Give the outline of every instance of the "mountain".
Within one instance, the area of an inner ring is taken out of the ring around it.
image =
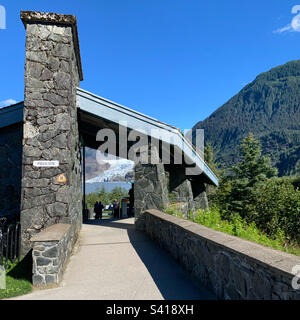
[[[110,167],[109,163],[100,161],[97,161],[96,154],[97,154],[97,150],[86,148],[85,159],[86,176],[86,180],[89,180],[94,178],[103,173],[110,168]]]
[[[255,80],[244,87],[240,92],[219,108],[210,116],[203,121],[198,122],[193,128],[193,138],[196,129],[204,129],[205,141],[210,142],[213,146],[215,151],[216,159],[220,164],[228,168],[237,162],[241,156],[239,151],[241,140],[251,132],[261,141],[263,154],[268,154],[271,158],[273,164],[277,166],[280,176],[296,174],[300,174],[300,60],[296,60],[274,68],[267,72],[258,75]]]
[[[133,170],[134,164],[134,163],[125,159],[121,159],[119,160],[109,160],[106,162],[110,165],[109,169],[105,170],[103,173],[98,175],[94,178],[90,179],[86,181],[87,183],[113,181],[125,181],[125,177],[128,173],[129,172]],[[118,179],[116,180],[116,176]]]
[[[133,173],[134,163],[126,159],[119,158],[115,158],[111,157],[113,159],[104,160],[100,153],[97,153],[97,151],[86,147],[86,182],[89,183],[102,182],[125,181],[129,181],[133,180]]]

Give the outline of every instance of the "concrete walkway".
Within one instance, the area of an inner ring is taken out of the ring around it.
[[[214,299],[213,295],[204,289],[196,288],[187,274],[173,259],[170,255],[161,249],[143,233],[135,230],[134,218],[119,220],[103,220],[97,223],[93,220],[88,224],[83,225],[78,246],[71,257],[61,284],[58,288],[42,290],[36,290],[30,294],[15,298],[19,300],[38,299],[54,300],[71,300],[75,299],[104,300],[110,299],[115,300],[124,300],[187,299]]]

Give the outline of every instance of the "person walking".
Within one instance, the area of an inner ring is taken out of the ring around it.
[[[98,217],[101,221],[102,218],[103,210],[104,207],[102,203],[100,202],[102,201],[99,201],[98,206]]]
[[[119,218],[119,208],[120,206],[118,201],[117,200],[116,198],[113,202],[114,218]]]
[[[98,213],[98,204],[99,204],[97,200],[94,205],[95,219],[98,219],[99,218]]]
[[[132,186],[128,193],[129,193],[129,217],[132,217],[134,214],[134,183],[132,183]]]

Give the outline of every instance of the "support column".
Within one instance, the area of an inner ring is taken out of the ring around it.
[[[188,202],[192,200],[193,200],[193,196],[191,183],[186,177],[185,172],[185,168],[186,167],[182,166],[171,165],[170,167],[169,165],[169,185],[170,191],[174,196],[176,201],[181,202]]]
[[[185,166],[173,165],[168,165],[169,177],[169,189],[172,195],[172,201],[176,203],[175,208],[181,212],[185,217],[189,216],[190,211],[191,207],[190,205],[193,200],[193,195],[192,188],[190,180],[186,177],[185,170]]]
[[[192,181],[192,187],[194,200],[193,198],[193,206],[195,210],[200,209],[198,208],[205,209],[209,207],[208,202],[205,183],[204,182],[195,180],[197,181]]]
[[[137,229],[142,230],[144,229],[143,212],[148,209],[156,209],[161,210],[165,208],[169,205],[169,200],[167,182],[163,163],[151,164],[149,159],[149,163],[145,164],[139,163],[135,165],[135,170],[134,196],[135,224]]]
[[[21,18],[26,29],[25,89],[24,106],[23,144],[21,210],[22,246],[22,253],[26,254],[30,248],[29,238],[52,224],[61,223],[71,223],[74,230],[74,239],[78,233],[81,226],[82,212],[81,155],[77,120],[76,89],[80,84],[82,76],[77,30],[76,16],[34,12],[21,12]],[[59,161],[59,167],[34,167],[32,162],[36,160]],[[58,177],[61,173],[65,178],[58,182]]]

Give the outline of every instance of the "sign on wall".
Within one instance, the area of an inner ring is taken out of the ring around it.
[[[59,161],[34,161],[33,164],[34,167],[58,167],[59,165]]]
[[[57,178],[57,182],[61,183],[65,183],[67,180],[64,174],[60,174]]]

